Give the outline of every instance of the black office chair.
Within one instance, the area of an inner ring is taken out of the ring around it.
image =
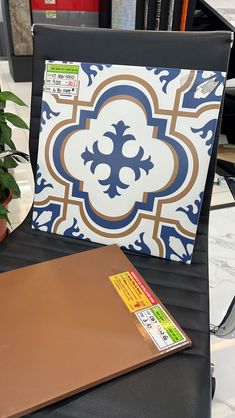
[[[221,133],[222,133],[227,136],[228,143],[234,144],[235,146],[235,122],[234,124],[235,116],[235,78],[232,79],[227,81],[227,86],[225,90],[225,96],[223,113],[221,129]]]
[[[219,127],[218,128],[207,178],[192,264],[188,265],[126,251],[131,261],[192,339],[193,346],[189,349],[105,383],[35,413],[36,417],[120,418],[209,418],[211,407],[211,386],[208,267],[208,219],[215,168]],[[199,33],[141,32],[97,30],[42,26],[34,26],[34,54],[30,141],[30,151],[32,166],[35,173],[40,120],[40,110],[45,59],[153,66],[226,71],[231,43],[230,32]],[[93,243],[82,241],[31,229],[31,212],[26,219],[0,246],[0,271],[6,271],[96,247]]]

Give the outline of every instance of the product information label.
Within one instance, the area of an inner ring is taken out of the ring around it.
[[[46,66],[46,72],[45,77],[44,90],[48,92],[53,94],[57,94],[69,96],[74,96],[78,94],[78,86],[79,66],[74,64],[64,64],[48,63]]]
[[[186,340],[184,336],[161,306],[159,304],[148,309],[144,309],[140,311],[135,313],[136,316],[147,332],[159,350],[164,350],[179,344]]]
[[[45,0],[45,4],[56,4],[56,0]]]
[[[155,296],[153,296],[147,288],[145,284],[139,276],[133,271],[129,271],[108,277],[112,283],[130,312],[135,312],[140,310],[146,307],[150,307],[154,305],[158,302]]]
[[[46,11],[46,18],[51,19],[56,19],[57,15],[56,11],[53,11],[50,10]]]

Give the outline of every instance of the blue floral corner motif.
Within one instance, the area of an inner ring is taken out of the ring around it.
[[[77,225],[77,221],[74,217],[73,220],[73,222],[71,226],[64,231],[63,235],[71,237],[78,239],[82,239],[88,241],[92,241],[88,238],[85,238],[83,233],[82,233]]]
[[[60,205],[50,203],[47,207],[33,207],[32,224],[32,228],[47,232],[52,232],[52,227],[55,221],[58,217],[60,213]]]
[[[52,116],[56,117],[60,115],[60,112],[56,112],[52,111],[52,110],[49,105],[45,100],[42,101],[41,114],[41,118],[40,133],[43,129],[43,127],[46,123],[46,121],[52,118]]]
[[[94,80],[98,73],[98,71],[103,71],[105,67],[108,68],[112,67],[112,65],[107,64],[103,64],[85,63],[81,63],[81,67],[82,69],[86,74],[88,78],[88,86],[91,86]]]
[[[90,170],[94,174],[97,166],[104,163],[110,167],[110,175],[104,180],[98,180],[102,186],[108,186],[104,193],[108,194],[110,198],[121,195],[118,189],[127,189],[129,185],[121,181],[119,175],[122,168],[126,167],[132,169],[135,175],[135,182],[141,177],[141,169],[145,171],[146,175],[148,175],[150,170],[154,167],[153,163],[151,161],[151,156],[143,160],[144,151],[141,146],[136,156],[132,157],[125,157],[122,152],[123,146],[127,141],[134,141],[136,140],[134,136],[130,134],[126,134],[125,131],[131,127],[125,125],[123,121],[119,121],[118,123],[113,125],[115,132],[108,131],[103,135],[113,141],[113,151],[109,155],[101,153],[98,147],[98,141],[94,142],[92,151],[89,151],[87,147],[81,155],[85,165],[89,162],[91,162]]]
[[[183,102],[183,107],[193,109],[197,108],[199,105],[204,104],[208,102],[216,102],[220,103],[223,90],[219,88],[225,84],[225,77],[223,73],[218,71],[217,72],[213,72],[205,76],[205,71],[199,70],[201,71],[197,71],[196,77],[192,86],[184,95]]]
[[[151,251],[149,247],[144,240],[144,232],[141,232],[138,239],[134,242],[134,246],[133,244],[131,244],[126,247],[124,246],[120,247],[124,250],[129,250],[145,254],[150,255],[151,255]]]
[[[149,255],[151,255],[151,251],[147,244],[145,243],[144,238],[144,232],[140,233],[139,237],[134,243],[134,245],[131,244],[127,246],[128,247],[122,246],[121,248],[125,250],[129,250],[142,253]]]
[[[208,148],[208,155],[211,156],[213,146],[214,138],[214,133],[216,129],[217,121],[216,119],[212,119],[203,126],[204,127],[198,128],[191,128],[191,131],[194,133],[198,133],[201,138],[204,139],[208,136],[209,132],[211,132],[211,136],[205,143]]]
[[[181,71],[180,69],[171,69],[165,68],[167,69],[162,68],[148,67],[145,68],[149,71],[153,71],[155,75],[159,75],[159,74],[163,73],[159,78],[160,81],[162,85],[162,91],[165,93],[167,93],[167,88],[169,84],[169,83],[178,77]],[[167,72],[169,74],[164,74]]]
[[[181,262],[189,264],[191,262],[194,240],[186,237],[178,233],[175,228],[163,225],[161,231],[161,237],[164,242],[165,246],[165,258],[175,261]]]
[[[190,204],[186,208],[180,207],[176,210],[176,211],[185,213],[192,224],[197,225],[199,220],[200,211],[202,203],[204,192],[201,192],[199,195],[199,199],[196,199],[194,202],[194,206]]]
[[[38,194],[42,192],[45,188],[53,188],[53,185],[51,183],[47,183],[45,179],[43,177],[42,179],[42,174],[41,174],[39,165],[37,165],[36,177],[35,180],[36,180],[35,185],[35,194]]]

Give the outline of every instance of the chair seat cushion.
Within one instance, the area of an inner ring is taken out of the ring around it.
[[[193,347],[115,379],[41,410],[31,415],[43,417],[109,418],[113,417],[122,418],[210,418],[210,363],[208,303],[207,239],[207,220],[202,217],[199,225],[192,264],[188,265],[130,252],[125,253],[152,289],[159,297],[192,340]],[[84,241],[33,230],[30,228],[31,218],[31,213],[19,228],[14,231],[0,246],[1,259],[0,264],[0,271],[6,271],[93,248],[99,245]]]

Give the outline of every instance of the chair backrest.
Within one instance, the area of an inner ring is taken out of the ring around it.
[[[34,25],[34,38],[33,77],[30,134],[30,152],[33,169],[35,172],[40,122],[41,102],[44,72],[45,60],[74,61],[120,64],[143,66],[177,68],[201,70],[227,71],[231,41],[231,32],[173,32],[129,31],[116,31],[104,29],[90,29],[56,26]],[[215,169],[218,140],[220,125],[219,121],[207,178],[201,215],[208,217]]]

